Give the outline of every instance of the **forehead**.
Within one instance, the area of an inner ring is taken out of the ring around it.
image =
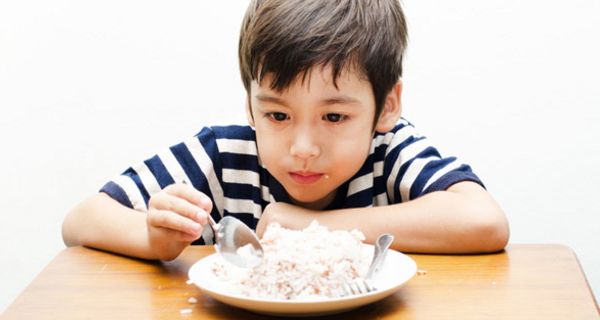
[[[319,65],[311,68],[305,72],[299,73],[291,83],[286,87],[280,90],[273,86],[276,76],[274,73],[268,73],[263,76],[259,83],[257,79],[253,80],[251,84],[251,89],[254,94],[260,92],[264,93],[285,94],[291,91],[296,91],[300,90],[310,94],[343,93],[349,94],[353,93],[360,94],[368,93],[372,95],[372,89],[371,84],[363,73],[356,70],[356,68],[343,68],[336,78],[332,67],[328,65]]]

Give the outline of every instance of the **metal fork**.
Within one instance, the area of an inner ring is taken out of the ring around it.
[[[358,278],[348,283],[345,283],[341,286],[345,296],[363,294],[375,291],[376,289],[370,282],[372,277],[379,269],[385,259],[386,253],[394,238],[392,234],[383,234],[378,237],[374,247],[374,254],[373,259],[366,275],[364,278]]]

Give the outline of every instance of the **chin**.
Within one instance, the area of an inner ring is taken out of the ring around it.
[[[293,198],[295,201],[303,203],[312,203],[318,201],[324,197],[325,196],[319,197],[315,196],[299,195],[293,194],[289,194],[291,198]]]
[[[328,193],[316,195],[314,194],[300,194],[288,193],[293,202],[297,203],[296,204],[306,208],[317,209],[321,209],[327,205],[332,201],[326,200]]]

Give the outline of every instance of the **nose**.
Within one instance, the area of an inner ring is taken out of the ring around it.
[[[291,144],[290,149],[290,154],[295,157],[306,159],[313,158],[319,156],[320,152],[320,148],[317,143],[315,137],[314,131],[307,128],[296,131]]]

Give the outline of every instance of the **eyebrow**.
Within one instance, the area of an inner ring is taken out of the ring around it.
[[[327,105],[335,104],[354,105],[360,105],[361,103],[359,100],[350,96],[344,95],[341,95],[333,97],[322,100],[323,103]]]
[[[359,105],[362,103],[357,99],[347,95],[338,95],[333,97],[327,98],[320,100],[321,104],[326,105],[338,104],[349,105]],[[286,102],[282,99],[275,96],[264,94],[258,94],[254,97],[259,100],[265,102],[269,102],[276,103],[282,105],[287,106]]]
[[[284,100],[277,97],[263,94],[258,94],[254,97],[259,100],[265,102],[269,102],[276,103],[282,105],[286,105],[285,101]]]

